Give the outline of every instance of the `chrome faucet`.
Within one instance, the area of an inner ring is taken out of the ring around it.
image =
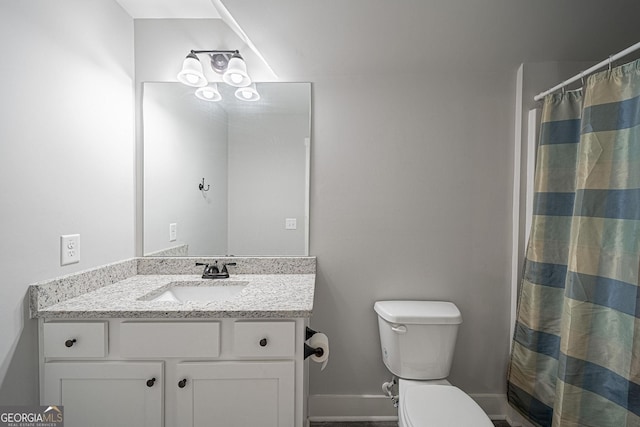
[[[236,264],[235,262],[229,263],[223,263],[221,271],[218,267],[218,262],[215,260],[213,264],[201,263],[196,263],[196,266],[204,266],[204,270],[202,276],[203,279],[216,279],[227,278],[229,277],[229,273],[226,266],[235,266]]]

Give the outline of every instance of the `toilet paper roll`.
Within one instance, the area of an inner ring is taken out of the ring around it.
[[[322,356],[311,355],[310,358],[313,362],[322,363],[321,370],[324,370],[328,362],[329,352],[329,346],[328,337],[323,333],[316,333],[308,340],[308,345],[313,348],[322,348],[323,352]]]

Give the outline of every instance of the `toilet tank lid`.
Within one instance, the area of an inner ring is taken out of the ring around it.
[[[374,309],[379,316],[385,320],[392,323],[417,324],[458,324],[462,323],[462,317],[458,308],[452,302],[436,301],[420,301],[394,300],[392,301],[377,301],[374,305]]]

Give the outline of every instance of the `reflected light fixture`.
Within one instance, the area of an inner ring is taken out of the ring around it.
[[[217,101],[222,98],[216,84],[209,84],[204,74],[202,64],[198,55],[208,55],[210,60],[210,66],[213,71],[222,75],[222,80],[230,86],[242,88],[252,85],[252,81],[248,74],[246,65],[238,50],[191,50],[184,60],[182,68],[176,77],[180,82],[186,85],[199,88],[196,92],[196,96],[201,99],[209,101]],[[245,100],[255,100],[260,99],[254,84],[251,95],[247,92],[248,98],[238,98]],[[253,99],[256,95],[258,99]]]
[[[238,88],[235,92],[235,96],[240,100],[245,101],[257,101],[261,98],[256,88],[255,83],[251,83],[249,86],[243,87]]]
[[[217,83],[211,83],[206,86],[198,88],[195,93],[196,97],[203,100],[208,101],[216,102],[221,100],[222,98],[217,86]]]

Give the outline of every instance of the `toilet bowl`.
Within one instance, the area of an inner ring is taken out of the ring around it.
[[[471,397],[455,386],[448,384],[434,384],[428,381],[421,382],[422,384],[407,387],[403,385],[404,380],[399,380],[400,389],[398,415],[400,427],[493,427],[493,424],[484,412]]]
[[[493,427],[492,423],[484,412],[471,397],[447,381],[453,357],[458,327],[463,321],[457,306],[449,302],[435,301],[379,301],[374,304],[374,309],[378,315],[378,320],[383,360],[388,369],[399,378],[399,402],[398,409],[399,427]]]

